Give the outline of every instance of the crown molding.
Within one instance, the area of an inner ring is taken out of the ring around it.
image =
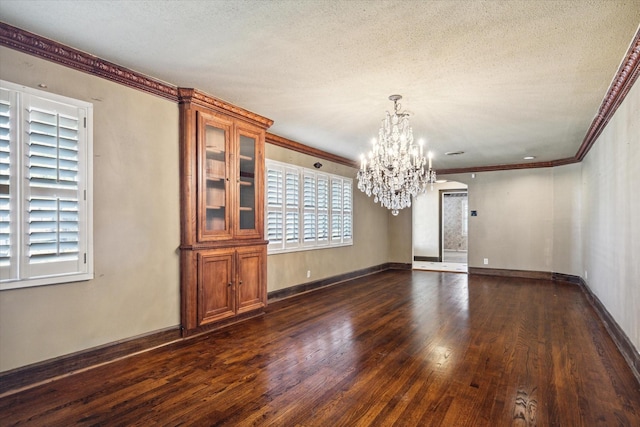
[[[109,80],[177,102],[177,88],[173,86],[84,52],[4,23],[0,21],[0,45],[20,51],[90,74],[105,78]]]
[[[549,161],[512,164],[505,164],[477,167],[456,168],[446,169],[440,169],[436,170],[438,176],[474,172],[485,172],[498,171],[522,169],[531,169],[553,167],[576,163],[579,161],[574,157],[573,157]]]
[[[266,133],[266,142],[278,146],[315,157],[320,158],[350,167],[358,168],[359,166],[357,162],[347,158],[343,157],[318,149],[294,141],[271,133]]]
[[[179,90],[185,90],[152,78],[84,52],[4,23],[0,21],[0,45],[24,52],[81,71],[94,75],[177,102],[187,102],[184,94],[179,96]],[[585,157],[623,101],[640,74],[640,28],[639,28],[590,126],[577,152],[574,157],[542,162],[494,165],[489,166],[457,168],[437,170],[439,175],[462,173],[522,169],[552,167],[581,162]],[[252,121],[261,126],[268,128],[273,121],[198,91],[192,89],[194,93],[190,101],[199,105],[216,108]],[[301,144],[267,132],[267,142],[302,153],[352,167],[358,167],[357,162],[331,153]]]
[[[619,106],[623,101],[640,74],[640,26],[634,38],[631,43],[625,58],[622,62],[592,123],[582,143],[575,156],[577,161],[582,161],[612,117]]]

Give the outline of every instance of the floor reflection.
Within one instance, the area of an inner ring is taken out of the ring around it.
[[[438,262],[418,261],[414,261],[412,267],[412,268],[416,270],[437,271],[452,272],[467,273],[468,269],[467,263],[449,262]]]
[[[428,362],[426,368],[443,373],[458,366],[464,355],[459,349],[466,348],[465,344],[469,339],[469,300],[467,275],[436,274],[416,271],[412,271],[412,293],[411,294],[412,308],[412,324],[416,329],[412,332],[416,351],[415,356]],[[456,334],[441,334],[442,329],[454,330]]]

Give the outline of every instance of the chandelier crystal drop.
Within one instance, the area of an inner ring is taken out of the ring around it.
[[[433,184],[436,179],[436,173],[431,166],[432,154],[428,153],[428,163],[423,153],[423,143],[415,144],[413,138],[413,134],[408,118],[409,114],[400,111],[401,105],[397,102],[403,97],[399,95],[392,95],[388,98],[394,102],[394,114],[387,112],[380,129],[378,140],[373,139],[373,146],[368,155],[368,159],[362,154],[361,159],[361,166],[357,176],[359,189],[370,197],[373,193],[375,203],[379,202],[382,206],[391,210],[393,215],[398,215],[399,210],[411,206],[411,198],[426,190],[427,184]]]

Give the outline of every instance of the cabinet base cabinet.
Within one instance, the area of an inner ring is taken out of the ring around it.
[[[183,254],[183,263],[195,268],[196,275],[183,277],[183,302],[197,301],[197,310],[183,310],[183,336],[223,326],[248,317],[262,313],[266,304],[266,245],[197,250],[186,250]]]
[[[244,313],[265,307],[267,298],[266,291],[266,246],[259,247],[237,248],[238,276],[238,313]]]
[[[198,273],[197,281],[198,303],[198,326],[203,325],[228,318],[234,316],[236,311],[233,290],[234,250],[223,249],[204,253],[197,253]]]

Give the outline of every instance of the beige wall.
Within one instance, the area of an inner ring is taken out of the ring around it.
[[[6,370],[115,341],[179,325],[179,210],[178,113],[177,104],[136,90],[5,48],[0,48],[0,79],[35,88],[41,83],[46,83],[50,92],[91,102],[94,106],[94,246],[95,280],[0,292],[0,371]]]
[[[469,248],[468,259],[470,267],[482,267],[502,269],[545,271],[552,271],[553,237],[553,172],[551,168],[476,173],[475,178],[468,181],[468,190],[469,210],[477,210],[477,216],[469,216]],[[489,260],[487,266],[482,262],[485,258]]]
[[[386,211],[389,223],[389,262],[410,264],[412,261],[412,208],[407,208],[400,210],[397,216],[392,216],[391,211],[376,204],[375,209]]]
[[[413,246],[413,256],[435,257],[439,257],[440,209],[440,190],[453,189],[465,189],[468,185],[458,182],[447,182],[433,184],[433,190],[429,187],[425,193],[419,195],[413,202],[412,210],[413,210],[412,228]]]
[[[554,185],[553,198],[553,249],[552,272],[567,274],[577,276],[582,276],[582,241],[581,237],[582,195],[580,179],[581,175],[581,164],[576,163],[569,165],[553,168]]]
[[[638,194],[640,190],[640,83],[637,81],[582,163],[582,251],[584,270],[582,276],[635,346],[640,350],[640,198]]]
[[[356,169],[275,146],[267,143],[266,148],[266,158],[313,169],[313,165],[317,160],[323,164],[322,171],[343,176],[354,178],[354,244],[350,246],[268,255],[268,288],[269,292],[385,263],[389,261],[388,222],[387,210],[374,205],[372,200],[357,189]],[[307,278],[306,274],[309,269],[312,277]]]
[[[477,217],[469,217],[469,267],[554,272],[579,276],[581,272],[581,213],[580,164],[572,164],[561,167],[499,171],[476,173],[473,179],[470,174],[449,175],[445,178],[468,183],[469,210],[477,210]],[[484,258],[490,262],[485,266]]]

